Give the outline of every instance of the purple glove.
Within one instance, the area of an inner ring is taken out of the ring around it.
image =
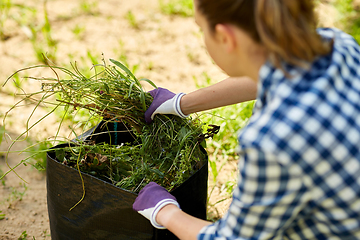
[[[165,206],[169,204],[173,204],[180,207],[174,196],[169,193],[166,189],[160,186],[154,182],[151,182],[143,188],[140,192],[133,205],[133,209],[145,217],[150,220],[151,224],[156,228],[160,229],[164,229],[166,228],[156,222],[156,217],[158,212]]]
[[[150,91],[149,92],[153,97],[154,98],[152,103],[145,113],[145,120],[147,123],[151,123],[156,113],[157,114],[171,114],[176,115],[180,117],[185,118],[189,116],[182,113],[180,106],[180,102],[181,98],[186,94],[184,93],[180,93],[176,94],[166,89],[162,88],[158,88]]]

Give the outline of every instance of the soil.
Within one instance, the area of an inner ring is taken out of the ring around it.
[[[197,89],[195,78],[201,84],[205,83],[204,72],[215,81],[219,81],[227,77],[212,61],[205,49],[200,31],[192,17],[162,14],[158,0],[111,0],[95,1],[73,0],[49,0],[46,5],[51,26],[51,35],[57,46],[55,64],[67,66],[72,62],[85,69],[90,69],[92,65],[90,57],[102,64],[102,58],[109,59],[126,60],[130,66],[138,65],[136,76],[149,78],[158,86],[167,88],[174,92],[189,92]],[[29,166],[20,165],[16,170],[17,176],[13,171],[5,176],[0,185],[0,218],[3,213],[5,218],[0,221],[0,239],[51,239],[47,209],[45,174]],[[38,28],[44,24],[44,6],[42,1],[29,0],[24,4],[35,9],[37,18],[32,20],[30,15],[24,8],[12,7],[2,29],[4,30],[4,38],[0,43],[0,84],[3,84],[10,75],[19,69],[39,64],[35,54],[34,46],[44,48],[48,54],[52,50],[46,48],[46,43],[39,30],[38,41],[33,45],[31,41],[31,32],[27,26],[31,23]],[[51,116],[29,132],[29,136],[12,147],[13,154],[6,152],[12,141],[26,129],[27,120],[31,115],[34,104],[26,103],[22,107],[13,109],[6,118],[6,135],[1,144],[0,170],[4,173],[9,170],[6,161],[13,167],[26,157],[13,151],[20,151],[36,141],[54,136],[59,118]],[[224,189],[226,182],[236,178],[237,160],[226,161],[215,184],[210,174],[209,185],[209,192],[213,189],[210,199],[209,217],[215,219],[222,216],[227,209],[231,200],[228,193]],[[4,116],[13,105],[22,98],[14,93],[21,93],[11,81],[0,89],[0,116]],[[326,26],[333,26],[336,12],[330,4],[322,4],[319,13]],[[22,77],[21,87],[26,91],[36,91],[40,85]],[[31,117],[30,124],[47,112],[45,105]],[[35,70],[26,74],[43,76],[52,72]],[[65,129],[61,134],[68,136],[69,130]],[[135,20],[131,22],[128,16],[133,16]],[[11,2],[23,4],[21,0]],[[152,90],[148,85],[146,90]]]

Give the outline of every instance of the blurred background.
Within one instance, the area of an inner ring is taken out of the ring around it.
[[[49,112],[49,106],[42,106],[34,113],[35,101],[24,102],[12,108],[20,100],[23,92],[36,92],[42,87],[39,83],[28,78],[30,76],[41,77],[55,75],[50,69],[32,69],[20,72],[9,79],[12,74],[21,69],[43,64],[51,64],[67,68],[75,67],[87,77],[94,74],[93,65],[107,63],[110,58],[121,61],[139,78],[145,77],[151,80],[158,86],[167,88],[174,92],[189,92],[222,80],[227,76],[216,66],[208,55],[204,46],[201,33],[194,21],[192,0],[99,0],[0,0],[0,166],[0,177],[9,170],[7,162],[13,167],[29,156],[24,153],[20,155],[16,152],[28,148],[33,152],[52,147],[48,144],[42,144],[43,140],[55,135],[58,123],[62,115],[61,110],[48,117],[40,124],[34,128],[8,151],[14,139],[25,131],[27,127]],[[40,154],[24,162],[38,165],[38,169],[21,164],[17,170],[18,176],[13,172],[0,179],[0,239],[51,239],[46,206],[46,191],[44,170],[46,155]],[[199,115],[204,122],[221,126],[221,132],[208,142],[209,162],[209,195],[208,220],[215,220],[223,215],[231,201],[231,193],[237,178],[237,158],[234,150],[236,146],[236,134],[246,123],[251,114],[253,102],[213,110]],[[316,8],[319,18],[319,27],[335,27],[343,30],[360,40],[360,0],[316,0]],[[81,124],[89,116],[82,112],[67,116],[67,121]],[[72,130],[65,127],[60,133],[68,137]],[[145,86],[147,90],[151,90],[150,86]]]

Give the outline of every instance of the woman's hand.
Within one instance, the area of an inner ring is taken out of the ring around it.
[[[156,113],[157,114],[171,114],[179,116],[184,118],[188,116],[188,115],[183,114],[180,107],[180,102],[181,98],[186,94],[184,93],[180,93],[176,94],[166,89],[162,88],[158,88],[149,92],[153,97],[153,101],[152,103],[145,113],[145,120],[147,123],[151,123]]]
[[[143,188],[140,192],[133,205],[133,209],[138,212],[145,217],[150,220],[151,224],[156,228],[160,229],[164,229],[165,227],[158,223],[156,218],[159,211],[165,206],[170,204],[179,209],[179,205],[176,200],[176,198],[172,195],[164,188],[160,186],[154,182],[151,182]]]
[[[140,192],[133,205],[133,209],[141,214],[148,219],[149,219],[153,226],[159,229],[168,229],[181,239],[196,239],[198,234],[203,227],[212,223],[199,219],[189,215],[181,210],[174,196],[169,193],[166,189],[153,182],[151,182],[143,188]]]

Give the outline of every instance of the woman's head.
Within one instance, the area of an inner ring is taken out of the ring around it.
[[[330,49],[330,45],[323,42],[320,37],[316,32],[317,21],[314,12],[314,0],[303,0],[299,1],[293,0],[223,0],[219,1],[209,0],[195,0],[195,5],[198,12],[205,17],[209,28],[213,33],[216,31],[216,26],[220,24],[231,24],[246,32],[253,41],[265,47],[269,57],[277,67],[281,67],[281,61],[300,66],[304,66],[304,62],[312,62],[317,56],[327,54]]]

